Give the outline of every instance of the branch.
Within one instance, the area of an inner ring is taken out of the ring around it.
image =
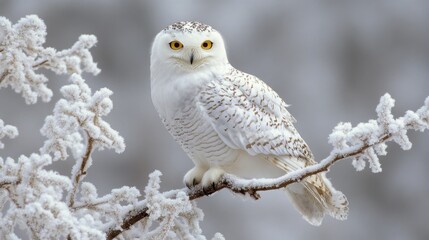
[[[293,172],[286,174],[282,177],[270,179],[242,179],[230,174],[225,174],[217,184],[213,185],[211,189],[203,189],[201,185],[198,185],[190,189],[180,189],[167,192],[167,196],[172,196],[179,191],[183,191],[188,195],[189,200],[193,200],[210,195],[225,188],[229,189],[233,192],[245,195],[248,194],[256,200],[260,199],[259,191],[266,191],[284,188],[293,183],[299,182],[308,177],[319,173],[328,171],[330,166],[334,164],[335,162],[362,154],[366,150],[376,145],[390,140],[391,136],[390,134],[385,134],[375,144],[367,144],[347,152],[333,152],[319,163],[314,165],[309,166]],[[120,229],[111,228],[107,231],[107,235],[106,239],[111,240],[126,230],[139,221],[149,216],[147,207],[143,206],[142,208],[132,210],[126,214]]]
[[[330,155],[318,163],[289,173],[281,177],[273,179],[252,179],[248,180],[239,178],[229,174],[225,174],[218,183],[214,184],[211,189],[203,189],[201,185],[196,186],[190,189],[185,189],[170,191],[163,195],[167,197],[174,198],[174,193],[181,191],[185,192],[191,201],[192,200],[206,196],[226,188],[230,189],[232,192],[250,196],[256,200],[260,198],[259,191],[266,191],[284,188],[293,183],[299,182],[310,176],[328,171],[333,164],[341,160],[351,158],[353,159],[353,164],[358,171],[363,169],[365,165],[364,159],[367,159],[373,172],[380,172],[381,168],[377,155],[386,155],[386,142],[393,140],[405,150],[411,149],[411,144],[406,134],[408,129],[423,131],[429,128],[429,96],[425,101],[424,106],[419,109],[415,112],[409,111],[402,117],[395,119],[391,113],[391,110],[394,105],[394,101],[389,94],[385,94],[380,100],[380,102],[376,109],[378,117],[378,120],[371,120],[366,123],[360,123],[356,127],[352,128],[350,123],[339,123],[329,138],[329,141],[334,147]],[[139,206],[125,214],[120,228],[110,225],[106,232],[106,239],[113,239],[139,221],[149,216],[148,209],[143,200]]]
[[[0,76],[0,83],[2,83],[4,79],[7,79],[5,78],[9,75],[9,71],[5,70]]]
[[[89,162],[93,148],[94,140],[91,136],[90,138],[88,132],[87,134],[87,146],[86,151],[81,161],[77,162],[72,171],[73,171],[73,177],[72,175],[73,182],[72,189],[69,193],[68,198],[68,205],[69,207],[73,207],[75,202],[75,198],[79,185],[79,184],[83,178],[88,173],[86,172],[90,165]],[[80,165],[79,169],[75,169],[77,168],[79,164],[81,164]]]
[[[37,68],[49,62],[47,61],[49,60],[45,60],[41,61],[37,63],[36,63],[33,65],[31,66],[36,69]]]
[[[20,181],[18,177],[10,176],[5,176],[1,178],[0,179],[0,188],[2,188],[8,185],[14,184],[18,184]]]
[[[95,36],[89,35],[81,35],[77,41],[68,49],[58,51],[53,48],[43,46],[46,40],[46,26],[42,19],[35,15],[29,15],[19,20],[17,24],[12,24],[7,18],[0,17],[0,29],[6,37],[0,40],[0,60],[2,64],[0,72],[0,88],[9,86],[17,92],[22,94],[27,104],[35,104],[39,98],[46,102],[50,101],[53,94],[51,89],[47,87],[48,78],[42,73],[36,71],[41,68],[47,69],[57,74],[68,74],[88,72],[97,75],[100,71],[93,59],[89,50],[96,44],[97,40]]]

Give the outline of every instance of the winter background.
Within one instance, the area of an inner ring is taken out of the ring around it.
[[[14,22],[29,14],[37,14],[47,25],[47,45],[63,50],[73,44],[81,34],[95,34],[99,43],[91,51],[102,72],[97,76],[83,74],[92,89],[107,87],[115,93],[112,97],[114,108],[106,119],[125,139],[127,150],[120,156],[109,150],[93,154],[94,164],[86,179],[96,185],[100,196],[126,184],[143,190],[150,172],[157,169],[163,172],[162,190],[183,188],[182,176],[192,167],[192,163],[163,127],[151,102],[149,65],[150,47],[154,36],[167,25],[179,20],[197,20],[211,25],[222,33],[227,45],[230,62],[239,69],[258,76],[270,85],[291,106],[289,110],[298,121],[296,127],[307,142],[318,160],[328,155],[331,149],[326,138],[339,121],[349,121],[354,124],[376,117],[375,108],[381,96],[387,91],[397,100],[394,112],[398,116],[408,109],[414,110],[421,106],[429,91],[429,0],[391,1],[387,0],[335,1],[298,0],[276,1],[113,1],[44,1],[0,0],[0,14]],[[397,144],[389,144],[388,155],[381,158],[383,172],[375,175],[367,169],[363,172],[356,172],[348,160],[336,164],[328,175],[335,187],[345,193],[350,201],[349,219],[343,222],[327,217],[321,227],[313,227],[303,220],[280,191],[265,192],[259,201],[243,200],[224,190],[210,197],[198,199],[198,206],[206,213],[202,228],[208,237],[219,231],[228,239],[429,239],[429,189],[426,185],[429,181],[429,137],[428,133],[409,132],[413,147],[411,151],[403,152]],[[55,92],[51,102],[26,105],[23,98],[9,89],[2,89],[0,96],[0,116],[7,123],[18,127],[20,134],[15,140],[4,139],[6,146],[1,155],[16,158],[21,154],[27,155],[38,150],[44,140],[39,131],[46,115],[50,114],[56,101],[60,96],[58,89],[67,83],[67,77],[47,73],[50,88]],[[54,162],[54,168],[64,174],[68,174],[74,161]]]

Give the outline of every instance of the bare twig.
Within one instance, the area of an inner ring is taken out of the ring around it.
[[[111,240],[113,239],[123,232],[129,229],[130,227],[138,222],[143,219],[149,216],[148,212],[147,214],[148,208],[144,207],[141,209],[134,210],[127,215],[124,220],[121,226],[121,229],[117,229],[113,228],[109,229],[107,233],[106,234],[106,239]]]
[[[75,202],[75,199],[79,184],[82,179],[87,173],[86,171],[88,167],[88,160],[90,159],[93,148],[94,140],[93,138],[89,137],[89,134],[87,134],[87,144],[86,151],[80,163],[81,164],[79,169],[73,177],[73,185],[72,189],[69,193],[68,199],[68,203],[69,207],[73,207]]]
[[[106,204],[109,202],[106,200],[102,201],[89,203],[80,203],[79,205],[79,203],[73,206],[74,211],[75,210],[78,210],[83,208],[88,209],[93,209],[101,205]]]
[[[42,61],[41,61],[37,63],[32,66],[33,68],[37,68],[49,62],[47,61],[49,60],[44,60]]]
[[[390,140],[392,134],[385,134],[379,137],[379,141],[373,144],[366,144],[355,148],[347,152],[332,152],[327,158],[323,159],[320,163],[306,167],[296,171],[287,174],[281,177],[274,179],[255,179],[245,180],[229,174],[224,175],[221,180],[210,189],[204,189],[199,185],[191,189],[186,189],[171,191],[172,192],[185,191],[190,200],[192,200],[206,196],[223,189],[227,188],[236,193],[243,194],[248,194],[255,199],[261,198],[257,191],[264,191],[278,189],[286,187],[292,183],[299,182],[312,175],[328,171],[331,165],[340,160],[346,159],[361,154],[367,149],[379,144]],[[106,233],[106,239],[111,240],[141,220],[149,216],[147,207],[143,205],[143,206],[137,209],[134,209],[127,213],[123,219],[123,222],[120,229],[113,227],[109,228]]]

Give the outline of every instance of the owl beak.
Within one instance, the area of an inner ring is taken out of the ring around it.
[[[190,57],[190,64],[192,65],[194,61],[194,55],[193,50]]]

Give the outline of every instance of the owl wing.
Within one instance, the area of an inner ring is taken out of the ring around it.
[[[248,154],[253,155],[262,154],[266,155],[287,156],[287,155],[305,160],[309,163],[313,163],[313,157],[307,145],[293,126],[295,120],[287,110],[287,104],[265,83],[254,76],[242,72],[231,67],[230,72],[209,83],[199,96],[199,105],[205,116],[223,141],[231,148],[245,150]]]

